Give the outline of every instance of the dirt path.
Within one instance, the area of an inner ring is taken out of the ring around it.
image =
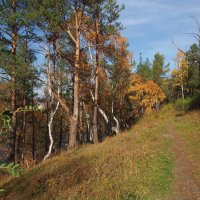
[[[168,125],[168,133],[172,140],[172,149],[171,149],[175,157],[175,165],[173,171],[174,177],[175,175],[174,180],[171,186],[171,189],[170,196],[169,200],[200,200],[200,186],[193,174],[193,166],[195,165],[195,161],[193,161],[190,159],[187,147],[182,139],[178,134],[175,128],[171,122]]]

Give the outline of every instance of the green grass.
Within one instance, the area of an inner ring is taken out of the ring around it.
[[[102,143],[95,145],[90,145],[68,152],[64,152],[42,164],[41,164],[30,170],[20,177],[6,182],[5,179],[0,186],[6,190],[2,198],[20,200],[27,199],[42,200],[46,199],[50,200],[64,200],[68,199],[73,200],[150,200],[159,200],[167,199],[168,192],[172,176],[172,156],[169,150],[170,145],[170,141],[164,136],[165,132],[165,118],[164,114],[156,114],[142,118],[130,131],[123,133],[116,137],[109,138]]]

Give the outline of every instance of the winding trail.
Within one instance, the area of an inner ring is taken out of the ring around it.
[[[170,196],[169,200],[200,200],[200,186],[195,177],[193,171],[195,165],[195,161],[190,159],[190,158],[187,147],[184,143],[184,142],[177,132],[173,124],[172,120],[169,120],[168,124],[167,125],[167,132],[170,137],[172,141],[172,145],[171,150],[175,156],[174,161],[174,167],[173,171],[174,179],[171,186],[170,192]]]

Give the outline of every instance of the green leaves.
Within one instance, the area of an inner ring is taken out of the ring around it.
[[[0,193],[6,191],[4,189],[0,189]]]
[[[0,115],[3,121],[3,128],[9,129],[10,127],[11,129],[12,119],[13,114],[11,110],[5,110],[1,113],[0,114]],[[40,104],[39,106],[37,105],[34,106],[28,105],[21,108],[19,108],[13,113],[20,112],[27,112],[38,111],[42,111],[43,109],[43,108]]]
[[[11,111],[10,110],[6,110],[1,113],[0,114],[1,118],[2,116],[3,124],[3,128],[10,128],[11,127],[12,115],[13,115]]]
[[[13,176],[18,177],[24,172],[24,169],[19,165],[21,164],[16,164],[12,162],[13,163],[5,164],[7,163],[2,163],[0,166],[0,170],[4,172],[6,172]]]
[[[24,170],[20,165],[20,164],[11,163],[7,164],[6,163],[2,163],[0,166],[0,171],[6,172],[13,176],[18,177],[24,172]],[[0,187],[0,192],[4,192],[5,190],[1,188]]]
[[[0,164],[0,171],[6,172],[13,176],[18,177],[25,171],[20,165],[21,164],[16,164],[12,162],[12,163],[7,164],[5,163]],[[5,191],[4,189],[0,188],[0,193]]]
[[[40,110],[38,106],[33,106],[29,105],[31,106],[25,106],[20,110],[25,112],[32,111],[39,111]]]

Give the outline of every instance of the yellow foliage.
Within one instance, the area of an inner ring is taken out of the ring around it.
[[[118,45],[123,46],[123,44],[127,44],[127,39],[125,38],[126,37],[120,36],[116,38],[116,41]]]
[[[147,113],[150,113],[154,111],[155,109],[156,104],[162,102],[166,97],[164,93],[163,93],[161,89],[156,83],[151,80],[146,82],[147,83],[143,83],[142,78],[139,76],[134,76],[131,86],[129,89],[130,96],[129,97],[132,102],[135,103],[139,104],[141,107],[145,109]]]
[[[177,68],[172,71],[173,82],[173,86],[176,87],[182,86],[183,85],[187,82],[188,76],[188,64],[187,62],[185,53],[181,51],[178,51],[175,61],[176,66]]]

